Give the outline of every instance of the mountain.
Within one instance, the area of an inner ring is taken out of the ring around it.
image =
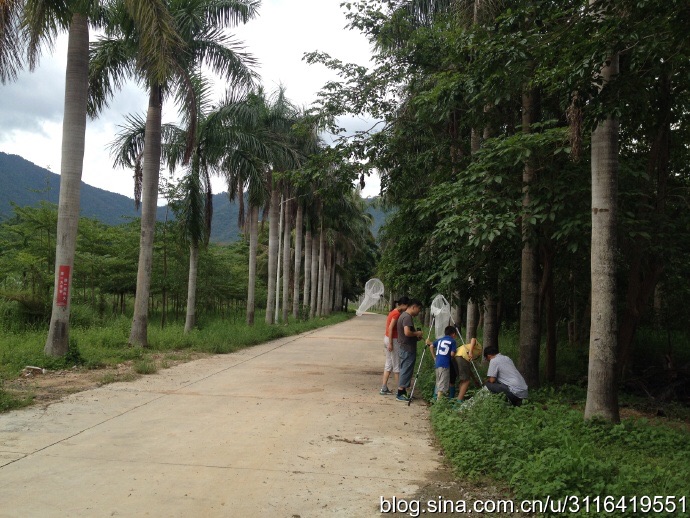
[[[363,198],[366,206],[366,211],[373,217],[372,230],[373,234],[376,238],[381,227],[385,222],[387,213],[379,208],[377,203],[378,197],[373,197],[371,198]]]
[[[58,204],[59,175],[36,165],[19,156],[0,152],[0,220],[10,217],[13,213],[12,202],[20,207],[37,205],[42,201]],[[134,199],[91,186],[82,182],[81,191],[81,215],[98,220],[109,225],[121,224],[129,219],[140,217],[140,213],[135,210]],[[227,192],[213,195],[213,205],[214,211],[211,240],[217,243],[228,243],[237,240],[240,234],[237,224],[239,208],[237,203],[228,201]],[[366,200],[368,212],[374,216],[372,232],[376,235],[386,215],[372,205],[373,198]],[[157,218],[161,221],[165,220],[167,207],[159,207]]]
[[[41,201],[58,204],[60,178],[59,175],[36,165],[16,155],[12,155],[0,152],[0,181],[3,187],[0,193],[0,220],[12,215],[12,202],[20,207],[37,205]],[[134,200],[125,196],[93,187],[82,182],[81,187],[81,215],[87,217],[96,219],[109,225],[121,224],[130,218],[137,218],[141,215],[135,210]],[[160,207],[158,211],[158,219],[165,219],[165,207]]]

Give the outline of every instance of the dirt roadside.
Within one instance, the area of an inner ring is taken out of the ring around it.
[[[48,370],[41,371],[27,366],[21,375],[15,379],[5,381],[3,387],[6,392],[20,400],[31,399],[31,404],[44,405],[49,405],[69,395],[103,386],[111,383],[135,381],[145,375],[136,372],[135,362],[130,360],[114,366],[92,369],[76,366],[71,369],[54,371]],[[156,372],[182,364],[211,356],[211,354],[185,351],[171,351],[151,356]]]

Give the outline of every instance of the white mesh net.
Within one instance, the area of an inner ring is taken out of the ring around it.
[[[451,324],[451,306],[444,296],[439,294],[433,300],[431,306],[431,312],[434,318],[434,327],[435,335],[437,339],[444,336],[445,327]]]
[[[463,403],[458,409],[458,413],[463,413],[467,411],[476,405],[482,405],[487,399],[491,397],[491,392],[484,386],[476,392],[473,397]]]
[[[365,296],[356,312],[357,316],[360,316],[370,308],[376,304],[384,294],[384,286],[382,281],[377,278],[371,278],[365,285]]]

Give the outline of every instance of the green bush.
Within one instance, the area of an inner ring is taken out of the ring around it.
[[[459,476],[477,479],[488,476],[508,484],[518,499],[539,499],[563,497],[570,495],[592,496],[601,495],[625,496],[630,495],[687,495],[687,482],[690,478],[690,436],[687,429],[628,419],[617,425],[594,421],[585,421],[581,410],[575,409],[569,401],[573,396],[581,397],[581,392],[572,393],[567,389],[560,391],[550,389],[532,392],[530,399],[521,407],[513,408],[500,396],[477,397],[474,402],[458,411],[445,402],[432,407],[432,424],[449,460]]]

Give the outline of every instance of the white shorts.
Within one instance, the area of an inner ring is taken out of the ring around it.
[[[438,367],[440,368],[435,368],[436,382],[436,387],[437,393],[443,393],[447,395],[449,391],[450,368]]]
[[[389,337],[384,336],[384,348],[386,355],[385,365],[384,368],[384,372],[388,372],[399,373],[400,369],[399,347],[399,343],[397,339],[394,339],[393,344],[393,351],[388,351]]]

